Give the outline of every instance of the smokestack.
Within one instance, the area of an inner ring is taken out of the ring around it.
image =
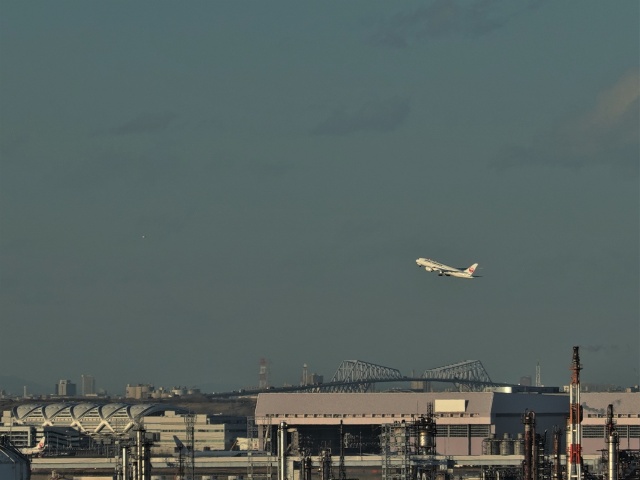
[[[580,371],[582,367],[580,363],[579,352],[579,347],[574,345],[571,368],[572,374],[570,388],[570,404],[569,427],[569,442],[567,457],[567,480],[582,480],[581,432],[582,410],[580,399]]]
[[[608,448],[608,480],[618,480],[618,459],[619,439],[613,419],[613,404],[608,404],[607,414],[606,431],[607,437],[606,437]]]
[[[523,418],[524,428],[525,426],[524,441],[524,463],[523,465],[524,469],[523,480],[534,480],[534,455],[533,455],[535,447],[535,412],[525,411]]]
[[[278,480],[287,480],[286,463],[286,457],[287,443],[286,439],[287,435],[287,426],[286,422],[281,422],[278,429]]]
[[[135,478],[138,480],[151,480],[150,446],[150,442],[146,438],[146,431],[143,426],[139,426],[136,431],[136,469]]]

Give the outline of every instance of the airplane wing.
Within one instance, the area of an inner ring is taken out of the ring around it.
[[[443,264],[429,259],[421,258],[416,261],[418,265],[425,268],[429,271],[450,272],[459,272],[465,269],[464,268],[460,269]]]
[[[455,267],[451,267],[445,266],[443,264],[442,268],[438,267],[438,271],[439,270],[443,272],[459,272],[465,269],[460,269]]]

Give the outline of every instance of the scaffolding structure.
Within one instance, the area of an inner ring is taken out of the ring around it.
[[[382,462],[382,480],[435,480],[438,468],[448,464],[446,460],[438,459],[436,455],[436,426],[432,404],[428,404],[427,416],[422,416],[414,422],[396,422],[382,426],[381,443],[383,461]]]
[[[410,463],[411,447],[410,425],[403,421],[382,425],[381,446],[383,458],[382,467],[382,480],[411,480],[411,467]]]
[[[151,474],[150,450],[152,442],[147,437],[145,428],[140,424],[132,431],[132,435],[126,439],[122,439],[119,443],[120,450],[116,461],[114,478],[118,480],[151,480]]]
[[[195,462],[194,458],[195,452],[195,440],[194,433],[196,414],[190,413],[184,416],[186,431],[186,437],[187,451],[184,460],[184,468],[185,478],[188,480],[195,480]]]
[[[264,473],[256,473],[254,453],[260,451],[265,451],[270,455],[272,454],[271,435],[271,418],[269,417],[267,425],[259,426],[252,415],[247,418],[247,480],[260,479],[270,479],[272,474],[272,466],[271,461],[267,462]]]

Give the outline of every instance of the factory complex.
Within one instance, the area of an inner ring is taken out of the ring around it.
[[[415,422],[430,412],[435,420],[437,451],[443,455],[517,454],[523,435],[523,418],[526,411],[535,412],[537,431],[550,433],[555,429],[566,431],[569,407],[569,395],[562,393],[510,393],[487,392],[284,393],[262,393],[257,396],[255,418],[221,415],[189,414],[186,410],[162,404],[103,404],[77,403],[25,404],[3,412],[0,433],[8,435],[17,447],[28,447],[45,435],[50,451],[84,447],[90,439],[107,443],[126,435],[141,424],[153,440],[152,453],[167,454],[175,451],[174,435],[185,442],[189,424],[194,428],[193,442],[196,451],[209,451],[253,448],[266,451],[273,448],[275,432],[282,421],[295,430],[294,448],[319,450],[321,445],[330,446],[336,452],[340,443],[338,428],[342,425],[347,453],[380,453],[379,438],[382,426]],[[613,406],[613,416],[622,449],[640,450],[640,393],[611,392],[607,393],[582,393],[582,453],[595,456],[603,449],[608,404]]]
[[[640,395],[637,391],[597,393],[582,391],[580,384],[580,361],[578,347],[574,347],[571,383],[565,392],[551,387],[485,386],[478,392],[460,382],[457,391],[390,391],[386,392],[348,391],[263,391],[255,395],[255,410],[248,416],[196,413],[184,408],[161,403],[119,403],[59,402],[46,404],[24,403],[2,412],[0,431],[0,458],[13,459],[6,464],[17,466],[16,457],[43,469],[58,464],[55,457],[77,457],[69,464],[79,471],[101,469],[121,480],[150,480],[152,470],[184,479],[191,468],[191,477],[195,479],[196,465],[205,478],[229,477],[270,480],[275,470],[278,480],[312,480],[312,464],[320,465],[321,480],[346,479],[346,464],[364,480],[449,480],[453,479],[516,480],[637,480],[640,472]],[[350,362],[349,374],[363,367],[373,371],[380,379],[381,367]],[[342,388],[355,388],[354,382],[336,382]],[[369,389],[371,382],[365,381],[362,388]],[[0,470],[6,466],[0,459]]]
[[[43,436],[47,438],[47,456],[83,450],[98,443],[105,448],[111,446],[113,455],[117,455],[117,444],[142,426],[147,434],[150,457],[174,458],[178,451],[175,438],[192,445],[196,456],[208,454],[213,456],[234,451],[241,457],[247,450],[272,455],[278,455],[277,432],[285,424],[287,451],[289,455],[320,455],[324,451],[350,456],[385,455],[385,441],[397,444],[420,435],[413,430],[428,417],[433,423],[433,453],[453,459],[485,458],[493,463],[520,464],[525,455],[525,414],[535,412],[535,431],[542,437],[547,453],[552,453],[552,432],[561,430],[561,455],[565,459],[569,441],[568,414],[571,399],[564,393],[513,393],[488,391],[483,392],[390,392],[368,393],[260,393],[257,398],[254,418],[193,414],[182,409],[160,404],[79,404],[56,403],[47,405],[25,404],[3,412],[0,433],[10,438],[17,447],[27,447]],[[640,393],[613,392],[609,393],[582,393],[582,454],[588,463],[598,463],[607,444],[607,407],[613,405],[613,416],[621,450],[640,451]],[[395,455],[393,447],[386,454]]]
[[[378,453],[380,449],[378,437],[383,426],[414,423],[431,411],[435,421],[437,452],[443,455],[475,455],[490,454],[493,450],[492,439],[496,446],[499,439],[512,444],[507,452],[514,453],[513,443],[522,437],[523,427],[522,418],[525,411],[530,410],[536,411],[539,429],[552,431],[553,426],[562,426],[566,421],[566,413],[569,407],[569,397],[563,394],[550,394],[472,392],[402,393],[323,393],[259,394],[256,409],[256,424],[273,428],[283,421],[291,428],[296,428],[299,448],[319,449],[320,444],[329,445],[336,452],[341,442],[336,432],[341,424],[349,446],[347,453]],[[263,435],[260,440],[262,445],[269,435]]]

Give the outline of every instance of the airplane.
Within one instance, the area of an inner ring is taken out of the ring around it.
[[[38,456],[42,455],[47,447],[46,439],[43,435],[39,440],[36,446],[31,448],[21,448],[20,451],[23,455],[32,456]]]
[[[415,261],[418,267],[424,267],[427,272],[437,272],[439,276],[448,276],[468,279],[480,277],[473,274],[478,266],[478,262],[465,269],[463,268],[457,268],[448,266],[427,258],[419,258]]]

